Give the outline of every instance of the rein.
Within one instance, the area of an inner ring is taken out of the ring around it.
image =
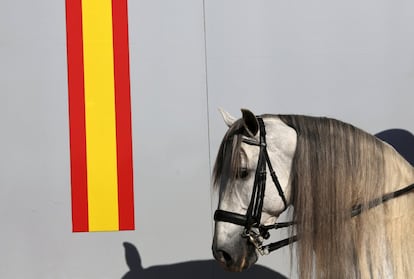
[[[263,206],[267,175],[266,166],[268,167],[273,182],[284,204],[284,211],[288,206],[286,198],[277,176],[272,166],[267,150],[265,125],[262,118],[257,116],[260,131],[259,138],[259,142],[252,139],[246,138],[241,141],[247,144],[257,146],[260,148],[258,160],[253,187],[252,195],[250,201],[247,211],[245,215],[218,209],[214,212],[214,220],[230,223],[245,227],[242,234],[242,238],[247,238],[255,247],[261,255],[266,255],[276,250],[295,242],[300,238],[297,235],[275,242],[263,246],[263,240],[270,237],[269,230],[290,227],[296,224],[293,222],[280,222],[265,226],[260,224],[261,217]],[[414,183],[406,187],[391,193],[386,194],[379,198],[371,201],[367,205],[359,204],[352,206],[351,211],[351,218],[360,215],[363,211],[371,209],[393,199],[408,193],[414,189]]]

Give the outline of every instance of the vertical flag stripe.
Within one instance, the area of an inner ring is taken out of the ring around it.
[[[70,131],[71,166],[72,220],[72,228],[74,232],[88,231],[88,213],[87,190],[86,152],[85,120],[83,62],[82,22],[81,0],[66,1],[67,39],[68,75],[69,105]]]
[[[84,64],[86,120],[86,132],[88,187],[89,225],[90,231],[109,230],[119,230],[118,209],[117,161],[116,150],[115,102],[114,85],[113,42],[112,27],[112,7],[111,0],[89,0],[82,2]]]
[[[133,175],[132,156],[131,107],[130,90],[127,4],[126,0],[66,0],[68,61],[69,107],[71,153],[72,205],[73,231],[102,231],[129,230],[134,229]]]
[[[113,0],[112,5],[113,28],[114,68],[115,92],[117,145],[118,181],[119,215],[119,226],[120,230],[129,230],[134,229],[134,216],[132,162],[132,146],[131,117],[130,82],[128,40],[128,21],[127,0]]]

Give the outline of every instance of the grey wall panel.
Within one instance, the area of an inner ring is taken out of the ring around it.
[[[0,123],[1,128],[0,149],[0,216],[2,227],[0,242],[0,278],[121,278],[128,270],[124,253],[123,241],[128,241],[138,248],[144,267],[210,258],[211,222],[205,82],[202,1],[129,1],[129,12],[134,160],[136,231],[105,233],[71,233],[71,220],[67,83],[65,10],[64,1],[3,1],[0,5]]]
[[[412,47],[414,43],[412,23],[412,3],[408,1],[400,1],[393,3],[386,1],[366,1],[362,3],[351,2],[313,1],[303,3],[288,1],[240,1],[218,1],[210,0],[207,6],[209,69],[211,104],[213,108],[217,103],[234,112],[241,106],[249,107],[259,112],[299,113],[334,116],[359,125],[373,132],[392,126],[413,127],[410,119],[413,78]]]
[[[193,259],[211,258],[210,248],[211,226],[207,128],[207,113],[205,83],[202,1],[130,1],[130,34],[133,117],[133,124],[136,199],[137,229],[135,241],[142,255],[144,266],[178,262]]]
[[[214,157],[226,128],[216,108],[222,107],[236,116],[241,116],[239,109],[243,107],[249,108],[256,113],[286,113],[328,116],[352,123],[372,133],[396,127],[414,131],[413,119],[414,87],[414,4],[409,1],[359,1],[273,1],[269,0],[249,1],[230,0],[226,1],[208,0],[207,5],[207,37],[211,144],[212,156]],[[268,257],[262,257],[259,262],[289,275],[289,252],[286,248]]]

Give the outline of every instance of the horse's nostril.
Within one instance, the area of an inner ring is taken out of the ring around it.
[[[223,251],[222,250],[223,257],[225,260],[227,264],[231,264],[233,261],[231,257],[227,252]]]
[[[233,260],[230,255],[230,254],[223,250],[217,250],[215,254],[215,258],[221,263],[228,267],[232,265],[233,261]]]

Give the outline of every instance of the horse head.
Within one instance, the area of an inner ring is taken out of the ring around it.
[[[291,166],[296,147],[297,135],[294,129],[290,127],[276,117],[264,116],[256,117],[250,110],[242,109],[242,118],[237,120],[231,116],[227,112],[221,111],[224,121],[229,128],[221,143],[213,171],[214,186],[219,190],[219,203],[216,218],[212,249],[214,257],[227,269],[233,271],[240,271],[249,267],[257,261],[262,239],[258,229],[274,224],[279,215],[285,210],[290,201],[291,194],[290,179]],[[266,172],[272,172],[272,168],[277,181],[266,179]]]
[[[412,273],[405,261],[412,258],[414,249],[413,219],[414,167],[390,145],[385,143],[374,136],[352,125],[331,118],[294,115],[268,115],[256,116],[248,110],[242,110],[242,118],[236,120],[226,112],[222,112],[223,119],[229,128],[221,142],[213,172],[213,184],[219,192],[218,208],[214,214],[215,226],[212,249],[214,257],[227,269],[233,271],[242,271],[256,262],[259,254],[265,254],[301,238],[296,247],[299,278],[408,278]],[[298,235],[269,245],[263,245],[263,241],[268,237],[268,229],[293,225],[294,229],[290,231]],[[293,222],[275,223],[278,217],[290,204],[293,208],[292,214]]]

